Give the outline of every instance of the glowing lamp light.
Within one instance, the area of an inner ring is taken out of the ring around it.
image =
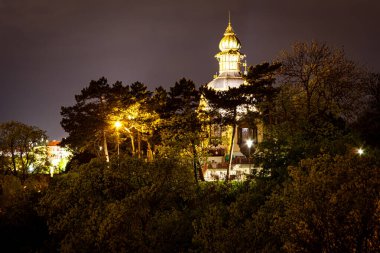
[[[364,149],[360,148],[358,149],[357,150],[357,154],[360,156],[364,154]]]
[[[119,121],[116,121],[114,124],[115,128],[119,129],[122,125],[123,124]]]
[[[248,147],[248,159],[249,167],[249,171],[251,171],[251,148],[253,144],[253,140],[252,139],[248,139],[246,140],[246,144]]]
[[[253,144],[253,140],[252,139],[248,139],[246,142],[246,143],[249,149],[250,148],[251,148]]]

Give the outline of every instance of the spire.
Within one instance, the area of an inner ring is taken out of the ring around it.
[[[228,13],[228,25],[225,31],[224,35],[235,35],[234,31],[231,25],[231,23],[230,10]]]
[[[230,13],[229,11],[228,24],[228,25],[224,33],[224,35],[219,44],[219,47],[221,51],[226,52],[224,51],[235,50],[239,50],[241,46],[240,42],[235,33],[231,25],[231,20]]]

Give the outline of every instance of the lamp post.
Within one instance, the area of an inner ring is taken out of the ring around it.
[[[114,123],[115,129],[116,127],[117,139],[117,149],[118,163],[119,161],[119,157],[120,153],[119,146],[120,145],[119,140],[119,129],[122,125],[123,124],[119,121],[117,121]]]
[[[251,173],[251,169],[250,154],[251,148],[253,144],[253,140],[252,139],[248,139],[246,140],[246,144],[248,147],[248,155],[249,169],[249,173]]]

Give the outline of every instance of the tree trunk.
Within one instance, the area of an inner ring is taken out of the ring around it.
[[[132,156],[135,156],[135,150],[134,137],[132,132],[130,135],[131,140],[132,152]]]
[[[105,130],[103,130],[103,147],[106,160],[106,162],[109,162],[109,156],[107,143]],[[103,117],[105,113],[104,114],[105,109],[104,106],[105,108],[104,102],[105,104],[104,98],[105,97],[101,96],[99,98],[101,105],[101,113]]]
[[[17,168],[15,155],[13,149],[13,148],[12,146],[11,157],[13,168],[13,175],[16,176],[17,174]]]
[[[125,129],[128,133],[130,137],[131,141],[132,155],[133,157],[135,154],[135,148],[134,139],[134,135],[132,131],[125,127]]]
[[[198,183],[197,171],[195,159],[193,156],[193,166],[194,178],[197,185]]]
[[[27,167],[24,160],[25,159],[24,157],[24,153],[21,149],[19,152],[20,152],[20,158],[21,164],[22,176],[21,180],[23,183],[26,179],[26,173]]]
[[[138,134],[138,157],[140,160],[141,156],[141,135],[139,131],[137,132]]]
[[[236,123],[236,118],[237,110],[235,107],[233,117],[233,125],[231,141],[230,149],[229,154],[229,165],[227,169],[227,173],[225,181],[228,182],[229,180],[230,175],[230,171],[232,168],[232,157],[234,145],[234,141],[236,129],[237,124]]]
[[[147,160],[150,161],[148,162],[153,161],[153,154],[149,140],[147,140]]]
[[[200,178],[201,181],[205,181],[203,173],[201,164],[200,163],[198,159],[197,162],[197,167]]]
[[[195,143],[194,142],[190,143],[192,144],[193,162],[194,175],[196,183],[198,183],[198,174],[201,181],[205,181],[202,170],[201,165],[198,159],[198,155],[196,149]]]
[[[106,160],[106,162],[109,162],[109,157],[107,144],[106,135],[105,131],[103,131],[103,147]]]

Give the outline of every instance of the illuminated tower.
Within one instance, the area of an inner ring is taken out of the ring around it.
[[[246,56],[240,52],[241,44],[234,31],[229,20],[228,25],[224,33],[224,35],[219,44],[220,52],[215,55],[215,57],[219,63],[219,74],[215,76],[213,80],[209,84],[208,82],[208,87],[217,90],[226,90],[230,87],[238,87],[244,82],[241,71],[242,69],[242,61]],[[243,62],[244,67],[247,65]]]

